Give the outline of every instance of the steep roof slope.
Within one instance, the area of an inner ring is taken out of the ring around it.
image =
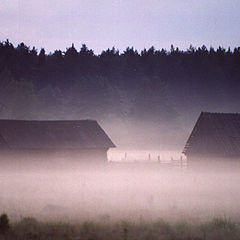
[[[0,146],[7,146],[13,149],[80,149],[101,148],[105,148],[116,147],[113,143],[96,121],[92,120],[63,121],[39,121],[17,120],[0,120]]]
[[[216,113],[202,112],[199,117],[187,142],[183,151],[184,155],[193,154],[212,154],[231,155],[233,156],[240,155],[240,114],[234,113]]]

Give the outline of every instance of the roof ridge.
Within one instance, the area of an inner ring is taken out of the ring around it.
[[[210,114],[214,115],[212,114],[219,115],[240,115],[240,113],[235,112],[235,113],[226,112],[228,113],[224,112],[208,112],[202,111],[201,114]]]
[[[57,120],[52,120],[54,119],[46,120],[30,120],[26,119],[28,120],[20,119],[0,119],[0,121],[10,121],[8,122],[12,121],[11,122],[15,121],[24,122],[73,122],[86,121],[97,122],[97,120],[89,119],[71,120],[67,119],[68,120],[61,120],[63,119]]]

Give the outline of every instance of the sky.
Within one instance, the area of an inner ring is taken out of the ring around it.
[[[234,0],[127,0],[29,0],[0,0],[0,42],[8,39],[15,45],[23,41],[27,46],[36,47],[39,51],[43,46],[47,52],[52,52],[57,49],[66,50],[73,42],[78,50],[84,43],[96,53],[101,53],[101,51],[114,46],[122,52],[128,46],[132,46],[139,50],[153,46],[158,49],[164,48],[169,49],[171,44],[185,50],[191,44],[198,47],[204,44],[208,47],[212,46],[216,48],[220,45],[226,48],[240,46],[239,42],[240,38],[240,19],[239,15],[240,7],[240,0]]]

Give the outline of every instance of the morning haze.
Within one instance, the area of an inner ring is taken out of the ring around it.
[[[238,239],[240,235],[239,215],[240,199],[239,181],[240,159],[240,84],[239,1],[178,1],[174,0],[166,1],[154,0],[110,1],[58,1],[2,0],[0,8],[0,209],[0,239],[89,239],[145,240],[168,239],[197,240],[216,239]]]

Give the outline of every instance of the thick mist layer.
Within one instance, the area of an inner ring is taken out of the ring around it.
[[[109,162],[103,166],[97,165],[88,166],[79,164],[67,158],[64,163],[55,161],[55,165],[44,164],[45,159],[41,159],[42,163],[35,163],[33,158],[30,164],[21,165],[9,162],[0,171],[0,187],[1,191],[0,202],[0,211],[8,213],[12,219],[18,219],[24,216],[31,216],[41,219],[54,219],[66,221],[83,220],[111,221],[127,219],[133,221],[151,220],[162,218],[171,220],[182,219],[198,221],[209,219],[213,217],[230,217],[234,219],[240,218],[238,212],[240,206],[240,192],[239,185],[240,177],[238,168],[233,168],[228,164],[219,166],[217,160],[213,165],[200,168],[181,167],[168,164],[163,164],[156,162],[135,163]]]

